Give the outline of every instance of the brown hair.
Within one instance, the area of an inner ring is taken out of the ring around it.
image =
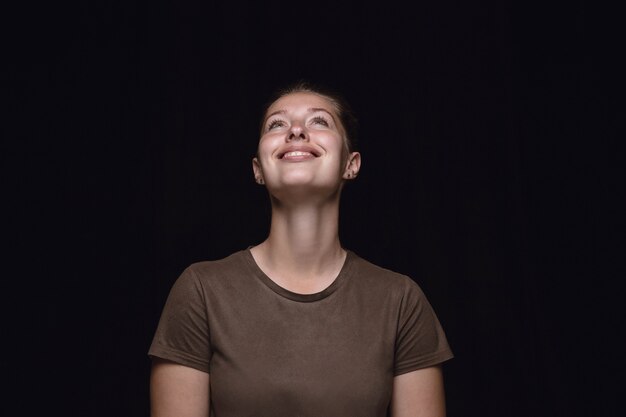
[[[269,108],[274,102],[283,97],[290,94],[304,92],[317,94],[329,100],[334,106],[338,117],[344,132],[344,139],[348,152],[352,152],[357,150],[357,134],[358,122],[352,109],[348,103],[342,95],[326,87],[318,85],[314,85],[306,81],[298,81],[298,82],[287,86],[276,91],[264,107],[262,115],[261,126],[261,135],[263,133],[265,117]]]

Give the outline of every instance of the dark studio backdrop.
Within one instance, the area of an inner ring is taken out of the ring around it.
[[[619,141],[613,41],[616,34],[612,13],[593,10],[584,2],[534,4],[526,2],[421,2],[402,7],[389,4],[273,3],[92,1],[77,5],[17,6],[5,13],[6,99],[2,152],[5,258],[2,376],[9,389],[0,409],[3,415],[29,415],[124,416],[148,416],[149,359],[146,354],[168,291],[180,272],[192,262],[220,258],[263,240],[268,230],[269,207],[265,191],[254,183],[251,168],[261,107],[273,89],[301,78],[328,85],[344,93],[358,114],[363,165],[359,178],[345,189],[341,210],[342,244],[374,263],[408,275],[420,284],[437,312],[457,358],[445,364],[448,416],[611,416],[621,393],[621,296],[617,284],[623,277],[623,141]]]

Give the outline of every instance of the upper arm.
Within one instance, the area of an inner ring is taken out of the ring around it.
[[[393,389],[391,403],[391,417],[445,417],[445,402],[443,378],[441,366],[434,366],[395,376],[393,383]]]
[[[150,400],[152,417],[208,417],[210,400],[209,385],[209,374],[192,368],[154,357],[150,381]]]

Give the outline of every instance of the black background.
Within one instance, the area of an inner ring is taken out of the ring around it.
[[[448,416],[611,416],[621,393],[621,359],[623,252],[623,137],[617,138],[623,124],[622,96],[617,93],[617,14],[592,8],[585,2],[432,2],[401,6],[388,2],[365,4],[250,2],[186,2],[92,1],[83,3],[10,6],[3,15],[5,88],[2,159],[5,272],[3,283],[2,377],[10,388],[0,408],[2,415],[32,415],[35,410],[51,415],[110,416],[148,416],[149,359],[146,354],[169,288],[185,266],[199,260],[217,259],[261,241],[267,233],[269,207],[264,190],[253,182],[250,160],[255,151],[260,109],[272,90],[303,77],[343,91],[360,118],[361,176],[345,190],[341,210],[342,244],[374,263],[412,276],[423,288],[441,319],[456,357],[445,365]]]

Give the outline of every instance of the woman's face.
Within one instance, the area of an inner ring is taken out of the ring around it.
[[[270,192],[291,189],[295,186],[301,190],[310,189],[326,190],[339,189],[344,178],[351,178],[355,176],[360,166],[360,155],[355,152],[349,154],[344,139],[344,130],[332,102],[320,95],[308,92],[297,92],[282,97],[273,103],[267,110],[259,143],[257,156],[253,161],[253,167],[256,179],[266,183]]]

